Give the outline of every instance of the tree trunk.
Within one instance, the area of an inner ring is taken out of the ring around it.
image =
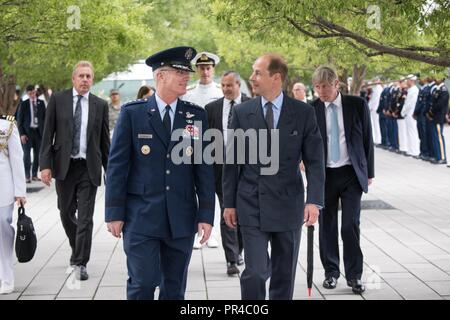
[[[344,94],[348,94],[348,88],[347,83],[348,73],[347,69],[343,69],[341,73],[338,74],[338,77],[340,82],[340,86],[339,91],[340,91]]]
[[[360,91],[362,87],[365,78],[366,72],[366,65],[362,64],[364,65],[359,66],[355,64],[354,66],[353,64],[353,76],[350,91],[350,95],[358,96],[360,95]]]
[[[4,74],[1,65],[0,68],[0,114],[14,115],[17,106],[15,102],[15,86],[16,88],[15,77],[12,75]]]

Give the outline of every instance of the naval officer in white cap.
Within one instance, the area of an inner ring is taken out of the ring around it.
[[[187,88],[187,93],[182,98],[182,100],[188,101],[200,106],[203,107],[207,104],[223,97],[223,93],[221,89],[221,85],[213,81],[215,66],[219,63],[220,59],[217,55],[207,52],[199,52],[191,62],[196,66],[196,71],[200,79],[194,84]]]

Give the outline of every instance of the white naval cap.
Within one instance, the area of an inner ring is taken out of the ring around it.
[[[220,58],[216,55],[208,52],[200,52],[192,59],[191,63],[197,66],[198,65],[211,65],[215,66],[216,65],[220,62]]]
[[[417,80],[417,76],[413,74],[411,74],[407,76],[406,79],[412,80],[416,81]]]

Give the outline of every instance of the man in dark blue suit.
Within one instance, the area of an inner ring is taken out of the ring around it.
[[[360,214],[362,191],[367,192],[374,175],[374,156],[369,109],[365,100],[359,97],[342,95],[338,90],[339,82],[336,72],[331,67],[320,66],[313,75],[313,85],[320,98],[312,103],[316,113],[317,119],[322,136],[325,155],[326,170],[325,187],[325,205],[319,219],[320,229],[319,237],[320,243],[320,255],[325,271],[325,280],[322,285],[328,289],[334,289],[340,276],[339,263],[338,228],[338,207],[340,201],[342,206],[342,220],[341,233],[344,249],[344,264],[347,283],[355,294],[361,294],[365,289],[361,281],[363,269],[363,256],[360,246]]]
[[[29,98],[19,104],[17,115],[17,119],[18,127],[24,152],[24,162],[26,179],[27,183],[40,180],[37,176],[39,165],[39,156],[41,143],[43,135],[45,120],[46,109],[44,101],[37,98],[34,86],[30,85],[25,89]],[[33,149],[33,164],[31,169],[31,149]]]
[[[202,162],[193,161],[194,156],[202,153],[205,144],[196,140],[201,139],[201,128],[207,130],[207,121],[206,112],[199,106],[177,99],[185,93],[191,70],[190,61],[195,55],[195,49],[188,47],[176,47],[157,53],[146,60],[147,64],[152,67],[156,84],[156,93],[147,100],[140,100],[123,105],[113,136],[106,181],[106,220],[110,233],[119,238],[123,227],[124,247],[127,258],[128,276],[127,299],[153,299],[155,289],[159,284],[160,290],[159,299],[184,299],[188,269],[195,233],[203,234],[202,243],[206,242],[210,235],[214,217],[214,208],[215,196],[213,167]],[[183,131],[181,142],[187,146],[181,150],[188,160],[177,165],[179,154],[175,152],[179,140],[172,132],[177,129]]]
[[[323,205],[324,189],[324,170],[323,149],[318,147],[322,142],[313,108],[309,105],[290,97],[282,92],[282,85],[287,76],[288,68],[284,60],[279,55],[267,54],[257,59],[253,66],[253,73],[250,79],[254,93],[260,96],[236,106],[233,110],[226,150],[227,157],[223,172],[224,219],[228,226],[235,227],[239,223],[245,250],[245,268],[241,277],[241,295],[244,300],[262,300],[266,298],[266,280],[270,276],[269,298],[289,300],[293,297],[295,276],[299,250],[301,227],[304,221],[308,225],[314,224],[318,218],[319,210]],[[241,129],[250,135],[256,132],[257,141],[247,142],[247,138],[236,136],[237,143],[245,146],[245,161],[240,161],[236,152],[234,157],[230,156],[235,137],[229,134],[236,129]],[[304,204],[304,187],[299,168],[302,159],[305,163],[308,182],[306,206]],[[251,160],[255,145],[259,150],[255,161]],[[268,163],[263,159],[268,153],[271,161]],[[268,171],[271,166],[278,166],[278,170]],[[267,251],[269,242],[271,249],[270,259]],[[266,146],[269,152],[261,152]]]

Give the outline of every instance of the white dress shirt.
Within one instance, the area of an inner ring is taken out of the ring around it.
[[[340,157],[338,161],[336,162],[331,161],[330,157],[331,155],[331,143],[330,145],[331,137],[331,116],[332,110],[329,106],[331,102],[325,102],[326,112],[327,146],[327,167],[332,168],[336,168],[341,167],[345,165],[351,164],[347,149],[343,116],[342,97],[339,92],[337,97],[332,103],[337,107],[338,120],[339,134],[339,143]]]
[[[223,103],[222,122],[223,134],[224,140],[225,146],[227,142],[228,119],[231,107],[231,100],[224,98]],[[242,98],[240,93],[239,96],[233,101],[235,102],[233,107],[241,103]]]
[[[30,97],[29,101],[30,109],[30,128],[38,128],[37,117],[37,113],[35,116],[34,112],[33,103],[33,100]],[[36,112],[37,110],[37,105],[38,103],[37,98],[34,102],[36,105]]]
[[[80,150],[78,154],[70,157],[74,158],[82,158],[86,159],[87,143],[87,127],[88,123],[89,103],[89,92],[81,97],[82,117],[80,137]],[[79,93],[73,87],[73,115],[75,114],[76,106],[78,99]]]
[[[169,114],[171,122],[171,127],[173,131],[174,115],[175,117],[175,115],[178,99],[176,99],[172,102],[168,104],[165,102],[155,93],[155,97],[158,109],[160,113],[161,119],[162,121],[164,118],[164,116],[166,112],[166,106],[168,105],[171,107],[170,110]]]

